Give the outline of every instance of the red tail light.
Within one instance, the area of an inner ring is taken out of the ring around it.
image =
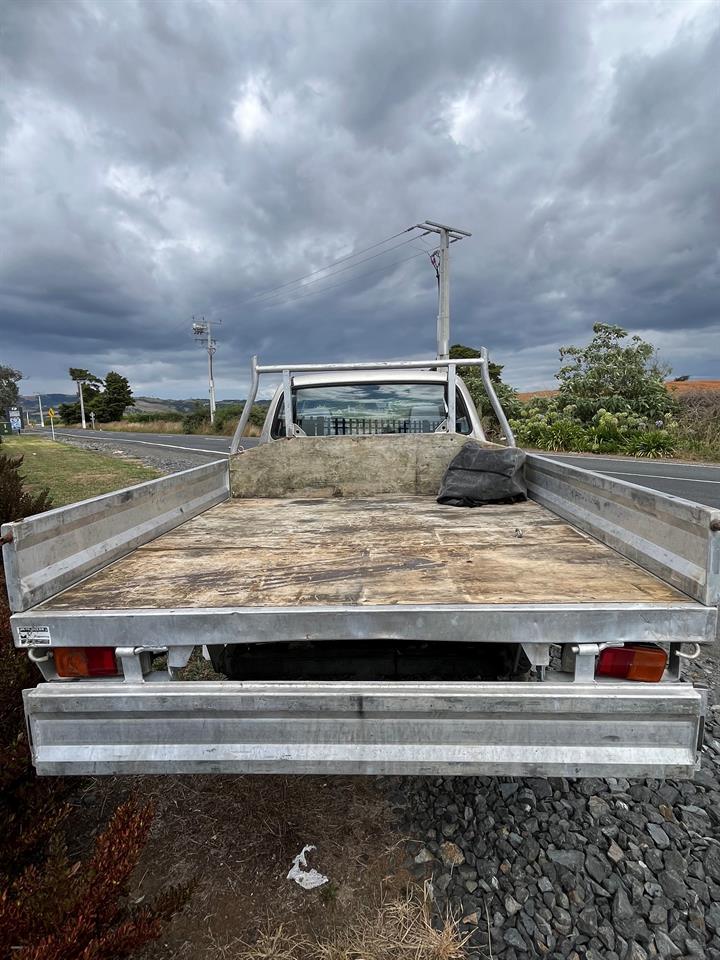
[[[662,677],[667,664],[667,653],[659,647],[628,644],[621,648],[607,648],[600,653],[596,670],[596,675],[648,682],[658,682]]]
[[[59,677],[93,677],[116,676],[119,672],[114,649],[110,647],[87,647],[85,648],[55,648],[53,652],[55,667]]]

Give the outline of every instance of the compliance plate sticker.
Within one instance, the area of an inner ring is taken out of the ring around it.
[[[18,638],[20,643],[26,644],[49,645],[51,642],[50,630],[48,626],[32,625],[18,626]]]

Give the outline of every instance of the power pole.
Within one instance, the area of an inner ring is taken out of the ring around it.
[[[419,229],[438,234],[440,239],[438,272],[439,280],[437,325],[437,359],[448,359],[450,344],[450,286],[449,263],[449,245],[466,237],[473,236],[469,232],[431,221],[427,220],[417,225]]]
[[[203,317],[198,319],[193,316],[192,332],[196,337],[198,342],[205,344],[208,356],[208,379],[210,414],[210,423],[214,424],[216,406],[215,397],[215,389],[213,369],[213,357],[216,351],[216,341],[212,335],[212,328],[213,324],[221,324],[222,320],[207,320]]]
[[[42,403],[40,394],[38,394],[38,401],[40,420],[40,426],[44,429],[44,417]]]
[[[80,404],[81,416],[81,425],[83,430],[87,429],[85,414],[84,402],[82,386],[84,381],[80,380],[77,380],[78,386]]]

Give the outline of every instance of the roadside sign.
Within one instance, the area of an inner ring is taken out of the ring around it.
[[[11,426],[12,433],[20,433],[22,426],[21,412],[16,406],[9,409],[9,419]]]
[[[50,407],[48,410],[48,415],[50,419],[52,436],[53,441],[55,439],[54,424],[54,419],[56,415],[54,408]]]

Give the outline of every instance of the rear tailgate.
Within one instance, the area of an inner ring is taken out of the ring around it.
[[[469,683],[151,682],[138,685],[112,682],[50,682],[25,692],[25,703],[34,761],[39,774],[253,773],[475,775],[690,777],[696,768],[705,704],[704,693],[686,684]]]

